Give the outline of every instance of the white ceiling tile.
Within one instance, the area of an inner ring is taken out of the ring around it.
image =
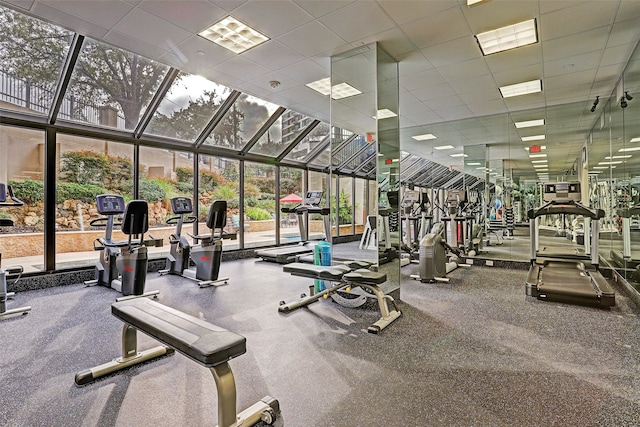
[[[314,21],[278,37],[277,40],[286,46],[306,56],[313,56],[330,49],[334,49],[344,45],[345,41],[319,22]]]
[[[88,35],[99,39],[103,37],[109,30],[97,24],[78,17],[44,3],[38,2],[33,7],[33,12],[38,16],[45,17],[44,19],[48,22],[54,23],[83,35]]]
[[[156,16],[183,28],[194,34],[198,33],[226,16],[228,12],[205,0],[184,0],[179,2],[148,0],[144,0],[139,7]]]
[[[105,0],[83,1],[73,0],[69,1],[65,0],[50,0],[42,1],[38,3],[44,3],[70,14],[94,23],[103,28],[111,28],[115,25],[128,13],[133,9],[132,5],[121,1],[113,0]]]
[[[208,0],[208,1],[225,10],[230,12],[234,10],[244,4],[249,0]]]
[[[352,42],[366,38],[374,34],[388,30],[394,27],[394,23],[384,12],[381,8],[377,7],[377,3],[371,2],[356,2],[320,18],[320,22],[325,25],[343,39],[348,42]]]
[[[294,81],[289,79],[282,75],[275,72],[268,72],[246,82],[253,85],[261,89],[261,95],[267,96],[271,94],[278,94],[281,96],[287,96],[281,93],[287,89],[291,89],[295,87],[301,87]],[[273,89],[270,85],[271,80],[272,81],[280,82],[278,86]]]
[[[421,51],[425,58],[429,59],[429,63],[436,67],[457,63],[471,59],[481,58],[482,54],[475,38],[467,36],[422,49]]]
[[[250,81],[261,75],[267,74],[270,71],[265,67],[241,56],[236,56],[236,57],[226,61],[213,67],[214,70],[219,71],[227,75],[230,75],[241,81]]]
[[[547,41],[543,43],[543,61],[550,61],[587,52],[602,50],[606,44],[608,29],[607,27],[600,27],[585,32]]]
[[[414,43],[418,49],[422,49],[452,40],[470,36],[468,26],[462,12],[457,8],[451,8],[439,13],[402,25],[401,28],[405,33]]]
[[[155,46],[127,35],[122,34],[115,31],[111,31],[104,37],[104,41],[118,47],[129,50],[133,52],[138,53],[150,59],[159,58],[166,52]],[[175,57],[182,58],[179,54]]]
[[[411,41],[397,28],[392,28],[392,29],[377,33],[363,39],[357,40],[351,44],[355,46],[365,45],[370,43],[377,42],[381,48],[397,61],[399,61],[406,54],[415,51],[415,47]]]
[[[305,60],[279,70],[279,72],[287,77],[297,81],[303,85],[311,82],[330,77],[330,72],[329,67],[325,68],[314,61],[310,60]]]
[[[113,29],[120,33],[140,40],[149,44],[155,45],[162,49],[166,50],[178,45],[184,40],[190,37],[192,33],[171,23],[143,10],[135,8],[124,17]]]
[[[517,2],[517,7],[504,7],[505,3],[501,1],[490,1],[475,7],[462,7],[462,9],[472,33],[476,34],[524,21],[538,16],[539,1],[521,0]]]
[[[34,0],[4,0],[4,2],[22,9],[26,10],[30,10],[30,9],[34,3]]]
[[[177,58],[186,58],[187,61],[201,64],[209,68],[235,57],[236,54],[197,35],[193,35],[174,48],[162,56],[172,55]]]
[[[457,8],[456,4],[452,2],[443,0],[432,0],[428,1],[420,0],[401,1],[393,0],[378,0],[378,2],[388,15],[393,19],[396,24],[401,25],[415,20],[420,17],[432,15],[451,8]]]
[[[435,70],[428,70],[425,71],[403,76],[403,78],[400,84],[404,88],[409,91],[413,91],[417,89],[439,85],[440,85],[446,82],[439,73]]]
[[[295,0],[295,2],[313,16],[317,18],[321,17],[334,11],[342,8],[354,2],[354,0],[333,0],[329,1],[325,0]]]
[[[543,69],[542,64],[535,64],[524,67],[516,68],[508,71],[497,73],[493,73],[494,79],[498,87],[515,84],[527,81],[543,78]],[[543,91],[544,89],[544,81],[543,83]]]
[[[592,2],[584,2],[580,4],[545,14],[540,16],[539,29],[539,36],[542,41],[552,40],[560,37],[564,37],[577,34],[600,27],[607,26],[611,23],[615,12],[618,6],[618,2],[610,1],[594,1]]]
[[[268,37],[275,38],[280,35],[286,33],[307,23],[314,19],[311,15],[292,1],[254,1],[244,4],[233,11],[233,16],[243,22],[251,26]],[[286,20],[281,18],[286,16]]]
[[[455,91],[447,83],[442,84],[418,88],[420,89],[411,90],[411,93],[418,99],[423,102],[446,97],[449,96],[456,96]]]
[[[561,75],[571,74],[589,69],[595,70],[600,62],[601,56],[601,51],[591,52],[583,54],[545,62],[544,67],[544,76],[546,81],[550,77]]]
[[[477,58],[454,64],[438,67],[436,69],[440,75],[442,75],[447,82],[454,82],[460,80],[470,79],[476,77],[491,74],[483,58]]]
[[[519,67],[540,63],[542,56],[542,47],[540,43],[521,47],[507,51],[489,55],[484,57],[487,64],[492,73],[504,72],[514,68],[514,66]]]
[[[244,57],[273,70],[278,70],[286,67],[290,65],[301,61],[305,59],[304,56],[283,45],[279,42],[275,40],[271,40],[242,54]]]

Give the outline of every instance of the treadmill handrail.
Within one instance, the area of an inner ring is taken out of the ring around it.
[[[538,218],[536,217],[555,214],[571,214],[580,215],[598,220],[605,216],[604,210],[600,209],[592,209],[574,201],[568,200],[566,201],[552,201],[537,209],[532,209],[528,211],[527,215],[529,219]]]

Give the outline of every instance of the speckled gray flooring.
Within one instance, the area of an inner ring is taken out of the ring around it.
[[[617,297],[618,305],[611,311],[524,299],[525,271],[473,267],[452,272],[450,283],[422,284],[409,279],[412,267],[402,268],[402,318],[378,336],[367,334],[365,328],[379,317],[375,309],[348,309],[326,300],[283,316],[277,310],[279,300],[292,300],[307,289],[308,280],[284,274],[280,265],[248,259],[224,262],[220,274],[231,277],[229,285],[204,289],[185,279],[149,274],[147,289],[160,289],[160,302],[205,319],[248,337],[248,352],[231,362],[238,388],[238,408],[244,408],[268,394],[280,400],[283,415],[276,425],[293,427],[334,426],[640,426],[640,324],[637,310],[623,294]],[[109,306],[117,294],[103,287],[86,288],[76,285],[19,293],[10,306],[32,305],[30,315],[0,322],[0,426],[214,426],[217,421],[216,388],[208,370],[178,354],[117,374],[80,389],[73,382],[74,373],[119,356],[121,323],[110,314]],[[140,349],[155,345],[154,341],[140,334]]]

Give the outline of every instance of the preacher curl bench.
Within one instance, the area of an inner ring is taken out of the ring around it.
[[[124,322],[122,333],[122,356],[110,362],[76,373],[75,380],[76,385],[85,385],[105,375],[178,351],[190,359],[210,369],[215,380],[218,396],[218,427],[252,426],[261,421],[272,425],[280,411],[278,400],[267,396],[236,416],[236,395],[235,380],[228,361],[246,352],[246,338],[197,318],[146,298],[139,298],[112,303],[112,314]],[[137,351],[137,329],[164,344],[142,352]]]
[[[369,333],[378,334],[384,329],[401,316],[401,312],[398,308],[394,300],[390,295],[386,295],[379,285],[387,281],[386,274],[359,268],[354,271],[347,265],[320,266],[301,263],[292,263],[284,266],[283,271],[298,276],[326,281],[335,284],[320,292],[313,293],[309,296],[303,295],[301,299],[288,304],[281,300],[279,312],[286,313],[298,308],[308,305],[322,298],[326,298],[337,292],[350,292],[352,287],[359,287],[364,289],[377,300],[382,317],[368,328]],[[390,310],[387,303],[389,300],[395,309]]]

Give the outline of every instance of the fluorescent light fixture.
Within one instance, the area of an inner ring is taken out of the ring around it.
[[[599,162],[598,165],[612,165],[621,164],[624,162],[622,161],[606,161],[604,162]]]
[[[619,152],[627,152],[640,151],[640,147],[631,147],[629,148],[622,148],[617,151]]]
[[[342,83],[335,85],[332,88],[330,78],[324,78],[304,85],[318,92],[323,95],[327,96],[331,94],[333,99],[335,100],[357,95],[362,93],[362,92],[346,83]]]
[[[542,87],[541,80],[537,79],[538,80],[534,80],[511,85],[503,86],[499,88],[503,98],[505,98],[528,94],[540,92],[542,91]]]
[[[485,56],[507,50],[508,50],[538,42],[537,35],[535,18],[522,22],[481,33],[475,36],[482,51]]]
[[[473,6],[483,2],[487,1],[489,0],[467,0],[467,6]]]
[[[434,149],[439,150],[443,150],[454,149],[455,147],[451,145],[445,145],[443,146],[438,146],[434,147]]]
[[[595,166],[592,168],[597,169],[607,169],[611,168],[612,169],[617,167],[614,165],[612,166]]]
[[[437,137],[432,134],[421,134],[423,135],[418,135],[412,136],[413,139],[418,141],[436,139],[436,138]]]
[[[530,127],[541,126],[545,124],[545,120],[543,119],[536,119],[538,120],[523,121],[514,123],[516,128],[526,128]]]
[[[545,159],[543,160],[532,160],[532,163],[546,163],[549,161]]]
[[[461,157],[468,157],[468,155],[463,153],[457,153],[455,154],[451,154],[450,157],[456,157],[454,158]]]
[[[631,155],[615,155],[613,156],[606,156],[605,158],[606,160],[617,159],[625,159],[630,158],[633,156]]]
[[[547,156],[547,154],[531,154],[530,153],[529,158],[546,158]]]
[[[331,95],[332,99],[337,100],[357,95],[361,94],[362,92],[352,86],[344,82],[339,84],[335,85],[331,88]]]
[[[221,46],[237,54],[239,54],[269,40],[269,38],[256,30],[230,16],[227,16],[210,27],[198,34],[200,36]]]
[[[634,142],[640,142],[640,137],[637,137],[633,138],[629,141],[633,143]]]
[[[485,170],[485,167],[477,167],[476,170]]]
[[[602,173],[605,171],[599,170],[595,171],[590,171],[587,173],[591,174],[595,174],[593,173],[598,174]]]
[[[330,95],[331,91],[331,89],[330,78],[323,78],[325,79],[318,80],[314,82],[308,83],[304,86],[306,86],[326,96]]]
[[[378,110],[377,114],[377,119],[383,119],[388,118],[395,117],[398,115],[397,114],[388,109],[380,109],[382,110]],[[372,117],[375,118],[376,118],[376,117]]]
[[[469,166],[479,166],[482,164],[480,163],[475,162],[471,162],[466,164]]]
[[[536,141],[539,140],[545,140],[545,135],[533,135],[535,136],[531,136],[523,137],[521,138],[522,142]]]
[[[548,165],[546,164],[534,164],[533,167],[536,168],[548,168]]]

